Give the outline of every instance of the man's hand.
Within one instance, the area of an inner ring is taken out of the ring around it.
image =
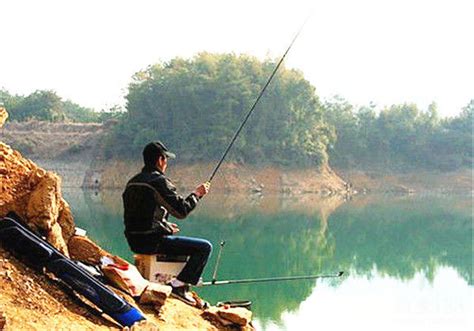
[[[173,232],[173,234],[175,234],[179,232],[180,230],[177,224],[169,222],[170,226],[171,225]]]
[[[197,197],[200,198],[201,198],[208,193],[210,186],[210,182],[205,182],[197,187],[194,192]]]

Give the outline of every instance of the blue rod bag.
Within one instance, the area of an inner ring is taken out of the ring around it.
[[[65,256],[46,241],[34,233],[23,223],[19,217],[11,212],[6,218],[0,218],[0,242],[4,247],[15,255],[20,257],[33,267],[37,269],[41,269],[45,268],[73,289],[85,297],[123,326],[131,326],[136,322],[145,319],[142,313],[108,288],[96,279],[86,270],[76,263]]]

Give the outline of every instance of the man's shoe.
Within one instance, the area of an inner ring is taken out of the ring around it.
[[[172,287],[172,289],[171,296],[184,302],[192,306],[196,306],[197,302],[189,291],[189,286],[182,286],[178,287]]]

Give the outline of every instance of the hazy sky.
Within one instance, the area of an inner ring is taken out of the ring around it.
[[[263,58],[267,56],[279,57],[288,45],[292,37],[309,13],[314,13],[287,58],[287,66],[300,69],[323,98],[338,94],[357,104],[366,104],[372,101],[380,106],[403,102],[415,102],[423,109],[433,101],[437,102],[442,115],[454,115],[474,97],[474,0],[425,1],[421,0],[339,0],[311,1],[301,0],[279,1],[222,1],[94,0],[69,1],[37,0],[0,0],[1,47],[0,54],[0,86],[13,93],[28,94],[37,89],[53,89],[61,96],[82,105],[99,109],[121,104],[132,75],[151,64],[177,56],[190,57],[201,51],[247,53]]]

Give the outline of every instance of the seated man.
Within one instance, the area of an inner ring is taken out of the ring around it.
[[[184,219],[196,206],[199,200],[208,192],[210,183],[205,183],[198,186],[195,191],[185,198],[177,194],[175,186],[164,174],[166,170],[168,158],[176,158],[160,141],[147,144],[143,151],[145,165],[141,172],[129,180],[123,194],[125,235],[132,251],[139,254],[154,254],[158,253],[176,255],[186,255],[190,257],[184,268],[178,276],[169,283],[173,288],[172,292],[181,299],[191,304],[196,302],[188,291],[190,284],[197,284],[212,251],[212,246],[210,242],[202,239],[179,236],[174,236],[179,230],[177,225],[167,221],[169,214],[179,219]]]

